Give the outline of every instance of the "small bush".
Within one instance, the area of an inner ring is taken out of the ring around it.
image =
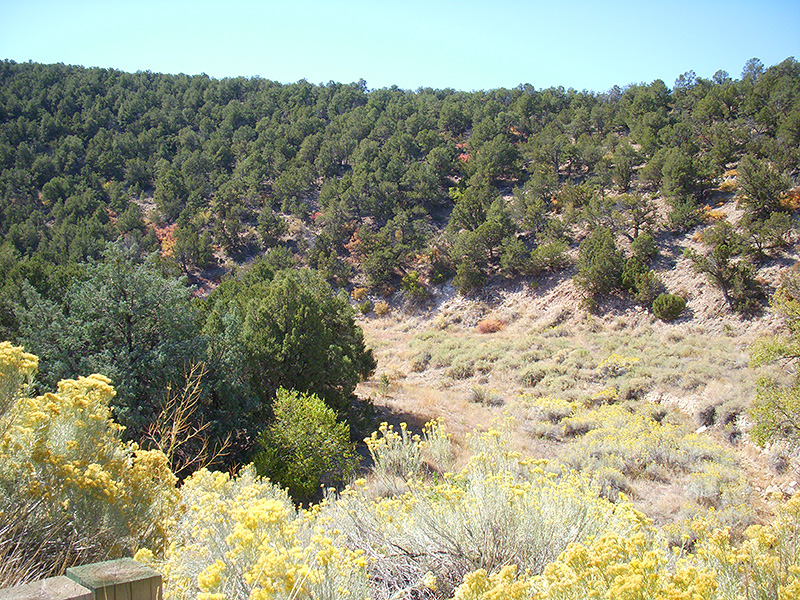
[[[629,482],[626,476],[618,470],[612,467],[601,466],[593,472],[592,476],[594,481],[599,487],[600,496],[605,498],[611,502],[616,502],[620,500],[620,494],[631,496],[633,492]]]
[[[712,207],[705,204],[702,209],[702,215],[701,217],[704,222],[712,222],[721,220],[726,218],[724,211]]]
[[[773,448],[769,456],[770,467],[773,473],[780,475],[786,474],[791,466],[791,461],[785,449],[779,447],[777,448]]]
[[[779,205],[783,210],[792,211],[800,210],[800,189],[794,189],[787,192],[779,198]]]
[[[600,306],[598,301],[596,297],[592,296],[587,296],[582,299],[580,304],[583,309],[588,313],[592,315],[598,314],[600,310]],[[564,335],[568,334],[565,331]]]
[[[500,394],[492,390],[487,390],[479,386],[475,386],[470,391],[468,395],[468,399],[470,402],[477,403],[488,406],[499,406],[504,404],[504,400]]]
[[[566,253],[569,247],[568,243],[561,241],[557,241],[538,246],[532,250],[530,258],[530,267],[533,274],[539,274],[548,271],[557,271],[565,269],[570,265],[571,261],[569,257]]]
[[[423,429],[422,440],[420,444],[422,454],[425,459],[427,465],[437,473],[442,474],[448,472],[452,472],[455,461],[455,455],[450,435],[445,429],[440,419],[427,422]]]
[[[735,425],[740,415],[746,413],[747,409],[745,404],[742,400],[737,399],[723,402],[717,409],[717,422],[726,426],[731,425],[731,426]]]
[[[478,332],[482,334],[486,334],[495,333],[500,331],[505,328],[507,322],[502,320],[491,318],[493,319],[485,319],[479,322],[477,326]]]
[[[379,301],[375,303],[373,308],[374,312],[380,317],[387,315],[391,310],[391,309],[387,302],[383,301]]]
[[[263,450],[255,457],[255,465],[260,476],[266,476],[287,490],[295,501],[304,502],[318,497],[321,485],[328,486],[347,482],[357,466],[357,461],[350,440],[350,431],[348,423],[336,421],[336,413],[317,396],[287,390],[280,388],[272,405],[274,421],[261,435],[258,441]]]
[[[571,416],[574,410],[574,406],[568,401],[558,398],[548,396],[534,400],[532,403],[543,420],[547,421],[554,425],[558,424],[565,419]]]
[[[730,478],[715,470],[708,471],[703,470],[689,474],[685,489],[688,497],[702,507],[711,508],[719,508],[726,485],[730,483]]]
[[[599,426],[597,418],[589,415],[579,415],[581,416],[569,417],[561,421],[564,437],[581,437]]]
[[[658,248],[652,235],[643,232],[634,239],[631,245],[631,250],[632,254],[641,260],[646,261],[651,259],[658,255]]]
[[[388,393],[391,386],[391,381],[389,377],[386,373],[382,373],[380,377],[378,387],[378,392],[380,396],[385,397]]]
[[[618,390],[612,387],[593,393],[589,402],[590,405],[613,404],[618,400],[619,396]]]
[[[390,424],[384,422],[380,425],[379,430],[364,440],[366,444],[373,462],[372,475],[381,485],[383,489],[393,494],[402,493],[407,489],[407,478],[413,479],[421,474],[423,470],[423,459],[419,435],[412,434],[405,423],[401,423],[399,432]]]
[[[414,372],[421,372],[425,371],[428,367],[432,357],[431,352],[426,351],[413,359],[411,365],[411,370]]]
[[[611,376],[616,377],[627,373],[630,368],[642,361],[639,357],[629,357],[616,354],[612,354],[600,362],[597,367],[601,375],[605,377]]]
[[[702,427],[710,427],[714,425],[716,420],[716,412],[717,406],[713,404],[709,404],[698,411],[696,417],[698,424]]]
[[[650,380],[642,377],[636,377],[623,381],[620,386],[619,397],[622,400],[638,400],[644,397],[650,389],[651,385]]]
[[[672,231],[680,233],[685,233],[701,222],[701,214],[695,201],[693,198],[672,198],[670,204],[672,209],[667,217],[668,225]]]
[[[361,313],[365,315],[369,313],[372,309],[372,305],[371,301],[367,299],[362,302],[358,303],[358,308]]]
[[[547,373],[545,369],[537,366],[533,366],[526,369],[519,377],[519,381],[523,386],[534,387],[545,378]]]
[[[643,306],[651,306],[653,302],[662,291],[664,286],[657,274],[653,270],[649,270],[637,276],[634,282],[633,297],[636,302]]]
[[[351,294],[352,297],[355,302],[363,302],[367,297],[367,288],[354,288]]]
[[[446,373],[447,376],[455,380],[461,380],[468,379],[474,376],[475,372],[474,364],[470,363],[464,362],[460,362],[455,364],[448,369]]]
[[[598,227],[589,234],[580,244],[578,265],[578,273],[576,277],[576,285],[590,294],[607,294],[617,289],[622,285],[623,265],[623,257],[616,244],[612,231],[604,227]]]
[[[682,313],[686,306],[686,301],[680,296],[666,293],[662,293],[653,301],[652,310],[656,317],[666,322],[672,322]]]
[[[420,277],[418,271],[413,271],[403,276],[401,283],[401,287],[413,300],[420,300],[425,298],[428,294],[426,289],[420,281]]]

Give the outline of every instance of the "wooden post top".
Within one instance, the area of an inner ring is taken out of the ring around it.
[[[130,558],[114,560],[68,568],[65,575],[46,579],[23,585],[0,589],[0,600],[162,600],[162,579],[160,573]]]
[[[157,571],[130,558],[124,558],[68,568],[66,572],[67,577],[94,591],[98,589],[110,586],[138,581],[155,577],[161,577]]]
[[[22,585],[0,589],[0,600],[93,600],[92,592],[88,589],[65,576],[57,576]]]

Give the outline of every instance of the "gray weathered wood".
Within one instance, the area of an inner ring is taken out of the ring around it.
[[[69,568],[66,573],[69,578],[92,591],[94,600],[162,600],[162,582],[161,575],[156,571],[130,558],[115,560]]]
[[[57,576],[22,585],[0,589],[0,600],[93,600],[92,591],[65,576]]]

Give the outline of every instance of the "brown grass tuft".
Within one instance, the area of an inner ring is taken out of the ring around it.
[[[508,322],[502,320],[491,318],[493,319],[485,319],[479,322],[477,326],[479,333],[484,334],[489,334],[498,332],[505,328]]]
[[[800,187],[793,189],[789,191],[779,200],[781,208],[788,210],[794,211],[800,209]]]

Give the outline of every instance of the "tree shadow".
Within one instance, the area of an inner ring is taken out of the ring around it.
[[[405,423],[410,434],[421,434],[424,426],[430,419],[404,410],[383,405],[375,406],[372,402],[372,398],[359,398],[358,402],[362,403],[364,413],[357,424],[351,423],[351,436],[356,442],[356,451],[361,457],[362,468],[370,468],[373,463],[364,439],[378,430],[384,422],[393,427],[395,431],[401,431],[401,424]]]

